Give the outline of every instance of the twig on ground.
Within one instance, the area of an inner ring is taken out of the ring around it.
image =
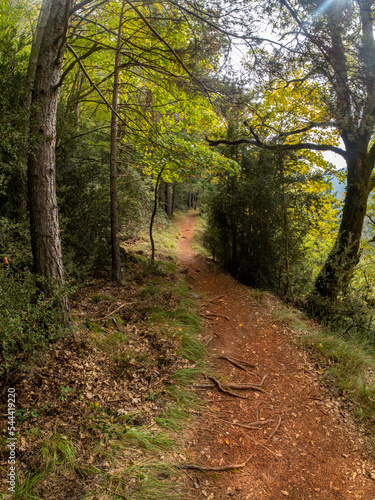
[[[183,464],[181,465],[179,464],[175,466],[182,469],[193,469],[203,471],[225,471],[233,469],[238,469],[246,467],[247,463],[250,461],[253,456],[253,454],[251,454],[243,463],[237,464],[229,464],[225,466],[220,466],[216,467],[210,466],[203,466],[192,464]]]
[[[132,305],[135,303],[133,302],[127,302],[122,304],[114,310],[105,316],[100,318],[95,319],[92,321],[98,321],[103,320],[109,317],[115,313],[119,310],[127,305]]]
[[[262,443],[260,443],[248,435],[244,433],[241,433],[250,440],[256,445],[261,447],[268,451],[276,460],[278,460],[278,456],[268,447]]]

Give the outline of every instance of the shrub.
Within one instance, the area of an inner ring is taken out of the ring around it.
[[[0,270],[0,360],[1,364],[0,371],[0,376],[5,372],[17,367],[25,359],[29,358],[34,351],[41,352],[45,346],[63,336],[65,330],[60,326],[58,304],[63,292],[55,287],[53,297],[47,298],[38,288],[37,284],[45,280],[35,276],[28,272],[21,274],[15,274],[9,268]]]

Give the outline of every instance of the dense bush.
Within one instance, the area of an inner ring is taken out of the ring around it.
[[[48,344],[58,339],[65,331],[60,325],[60,313],[57,304],[66,291],[58,290],[55,286],[53,296],[49,298],[45,297],[38,286],[43,279],[28,272],[16,275],[8,266],[0,270],[0,375],[18,366],[26,355],[37,354]],[[49,289],[53,288],[53,284],[49,283]]]

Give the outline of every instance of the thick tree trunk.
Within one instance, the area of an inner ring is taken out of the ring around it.
[[[44,30],[36,69],[31,102],[30,129],[31,145],[28,162],[28,182],[30,213],[30,225],[32,248],[34,264],[34,271],[41,276],[54,279],[57,284],[63,284],[63,267],[59,228],[55,180],[55,162],[56,118],[59,90],[58,85],[61,74],[63,58],[69,26],[69,12],[71,5],[71,0],[51,0],[49,18]],[[64,317],[63,322],[67,324],[70,320],[69,302],[65,297],[60,304]],[[44,292],[50,295],[52,291],[44,285]]]
[[[111,228],[112,263],[112,271],[111,275],[112,281],[120,281],[122,276],[121,273],[121,259],[119,233],[118,195],[117,194],[117,148],[118,120],[117,116],[118,110],[119,86],[120,60],[122,27],[123,23],[123,15],[125,2],[123,0],[121,12],[118,32],[116,49],[114,73],[114,82],[112,100],[111,131],[110,175],[110,206]]]
[[[369,180],[373,166],[367,153],[354,153],[350,155],[352,159],[348,161],[348,168],[347,189],[339,232],[335,244],[317,278],[312,292],[309,298],[310,305],[319,307],[320,299],[335,300],[340,292],[345,292],[355,267],[358,262],[363,224],[366,213],[367,203],[369,192]]]

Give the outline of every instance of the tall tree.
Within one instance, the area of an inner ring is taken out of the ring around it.
[[[55,166],[56,119],[63,60],[69,32],[73,0],[44,0],[43,9],[49,14],[46,21],[42,15],[38,30],[42,30],[42,37],[36,35],[35,42],[39,45],[32,89],[30,120],[30,149],[28,161],[28,184],[30,211],[30,227],[34,268],[35,273],[53,280],[58,284],[62,284],[64,277],[60,235],[56,191]],[[61,308],[65,324],[70,322],[70,312],[68,300],[65,296],[61,301]],[[52,291],[50,286],[44,284],[43,288],[46,294],[50,295]]]
[[[119,93],[120,65],[120,59],[122,43],[122,32],[124,12],[126,1],[123,0],[122,3],[118,29],[114,68],[114,78],[112,98],[111,123],[110,174],[110,194],[111,206],[110,210],[111,220],[111,235],[112,257],[112,271],[111,275],[113,281],[121,281],[121,259],[119,233],[119,215],[118,206],[117,183],[117,152],[118,130],[118,115]]]

